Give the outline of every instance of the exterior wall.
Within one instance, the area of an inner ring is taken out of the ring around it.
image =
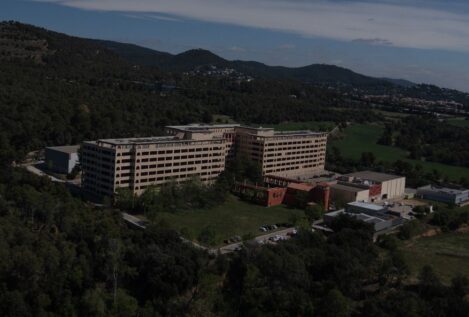
[[[318,185],[313,189],[311,193],[312,195],[312,199],[314,202],[322,205],[326,211],[329,209],[330,199],[330,187],[325,185]]]
[[[263,175],[271,175],[285,177],[305,177],[312,176],[324,170],[327,138],[327,133],[313,134],[309,133],[287,134],[274,134],[273,130],[267,129],[259,131],[254,131],[244,128],[236,128],[237,140],[238,154],[260,165]]]
[[[336,188],[332,187],[331,185],[330,192],[330,197],[331,201],[335,201],[339,200],[345,203],[357,201],[363,201],[367,202],[369,197],[369,190],[365,189],[361,191],[349,191]]]
[[[54,172],[66,174],[70,173],[78,162],[78,153],[69,153],[60,151],[50,148],[45,148],[45,161],[47,166],[51,168]]]
[[[284,188],[272,188],[267,191],[268,193],[267,205],[268,207],[272,206],[276,206],[281,204],[283,203],[286,191],[286,189]]]
[[[381,199],[390,199],[402,197],[404,196],[405,188],[405,177],[400,177],[402,178],[398,178],[387,181],[383,181],[381,185]]]
[[[82,162],[84,173],[82,181],[84,189],[102,195],[111,195],[119,188],[129,188],[136,194],[141,194],[148,186],[160,185],[171,180],[178,182],[186,181],[195,176],[199,176],[202,181],[207,182],[214,181],[225,168],[225,142],[222,138],[214,140],[176,142],[135,145],[122,145],[112,146],[100,144],[85,143],[83,147]]]
[[[429,189],[418,189],[416,195],[424,199],[441,202],[452,204],[457,204],[455,205],[463,204],[469,200],[469,190],[463,191],[457,194],[452,194]]]
[[[206,125],[202,125],[201,128],[206,129],[213,137],[225,139],[225,153],[226,163],[234,159],[236,150],[235,143],[236,138],[235,127],[240,125],[234,124],[225,125],[218,125],[212,126]],[[199,125],[190,125],[186,126],[170,126],[166,127],[165,132],[167,135],[171,135],[178,136],[181,138],[187,137],[186,138],[192,139],[196,133],[190,133],[190,137],[186,135],[188,130],[199,127]]]
[[[242,195],[248,195],[252,201],[264,206],[269,207],[279,205],[283,203],[286,191],[286,188],[274,187],[276,188],[269,188],[240,183],[236,183],[233,189],[235,193]]]
[[[382,188],[381,184],[373,184],[375,185],[371,185],[369,189],[369,194],[370,198],[377,198],[381,197],[381,194]]]
[[[86,142],[82,146],[82,155],[81,159],[82,173],[82,186],[83,190],[98,196],[109,196],[113,195],[115,190],[114,183],[116,171],[116,160],[117,156],[116,149],[103,147],[96,144]]]
[[[171,180],[178,182],[186,181],[198,175],[203,182],[213,182],[225,168],[225,164],[237,155],[243,155],[261,166],[263,175],[268,174],[287,177],[310,176],[324,169],[327,133],[315,133],[307,131],[301,131],[289,133],[276,133],[270,128],[258,128],[240,127],[236,125],[190,125],[186,126],[166,126],[166,137],[103,140],[84,142],[82,148],[82,183],[84,190],[102,196],[111,196],[120,188],[129,188],[135,194],[140,194],[150,186],[160,185]]]

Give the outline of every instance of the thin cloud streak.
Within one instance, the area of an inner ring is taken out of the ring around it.
[[[469,52],[469,17],[463,13],[452,12],[439,9],[412,6],[398,1],[372,3],[363,1],[332,1],[320,0],[312,2],[296,0],[166,0],[34,0],[36,1],[53,2],[61,5],[88,10],[112,11],[147,14],[166,14],[174,16],[210,22],[232,24],[241,26],[268,29],[294,33],[309,37],[321,37],[344,41],[353,41],[359,39],[359,43],[378,45],[389,45],[400,47],[426,49],[436,49]]]

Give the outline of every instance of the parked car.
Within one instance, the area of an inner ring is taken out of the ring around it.
[[[267,230],[264,226],[260,226],[262,227],[259,227],[259,230],[263,232],[266,232]]]

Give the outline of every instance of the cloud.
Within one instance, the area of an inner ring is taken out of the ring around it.
[[[136,19],[149,20],[154,20],[154,19],[158,20],[174,22],[180,22],[183,20],[176,18],[162,15],[154,14],[142,14],[139,13],[135,14],[123,14],[123,16],[130,18]]]
[[[89,10],[115,11],[133,14],[139,13],[174,16],[209,22],[222,23],[289,32],[307,36],[328,38],[343,41],[364,40],[376,45],[391,45],[399,47],[426,49],[438,49],[469,52],[469,17],[462,8],[469,9],[469,4],[458,2],[458,11],[447,2],[446,7],[436,0],[425,2],[413,0],[383,0],[370,2],[366,0],[344,1],[318,0],[314,1],[297,0],[133,0],[35,0],[51,2],[71,7]],[[379,39],[385,39],[381,44]]]
[[[287,43],[281,45],[277,48],[284,50],[288,50],[296,48],[296,45]]]
[[[228,48],[229,51],[238,52],[246,52],[246,49],[238,46],[233,46]]]
[[[393,43],[390,41],[385,39],[375,38],[373,39],[356,39],[352,40],[352,42],[357,43],[372,45],[386,45],[391,46]]]

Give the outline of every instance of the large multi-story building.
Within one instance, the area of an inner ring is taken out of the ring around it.
[[[261,173],[289,177],[310,176],[323,170],[324,166],[327,133],[316,133],[309,131],[285,132],[276,132],[270,128],[256,128],[242,127],[238,124],[208,125],[193,124],[185,126],[166,126],[167,136],[160,137],[113,139],[105,139],[84,142],[82,146],[81,162],[82,170],[82,186],[85,191],[101,196],[111,196],[120,188],[130,188],[134,194],[140,194],[149,186],[160,185],[171,180],[183,182],[197,175],[204,182],[214,181],[225,168],[226,163],[237,155],[241,155],[247,159],[257,162],[262,169]]]
[[[327,138],[328,134],[323,132],[301,131],[278,132],[271,128],[236,127],[236,138],[237,154],[256,162],[261,166],[264,175],[272,175],[293,178],[307,178],[315,175],[324,170]]]

